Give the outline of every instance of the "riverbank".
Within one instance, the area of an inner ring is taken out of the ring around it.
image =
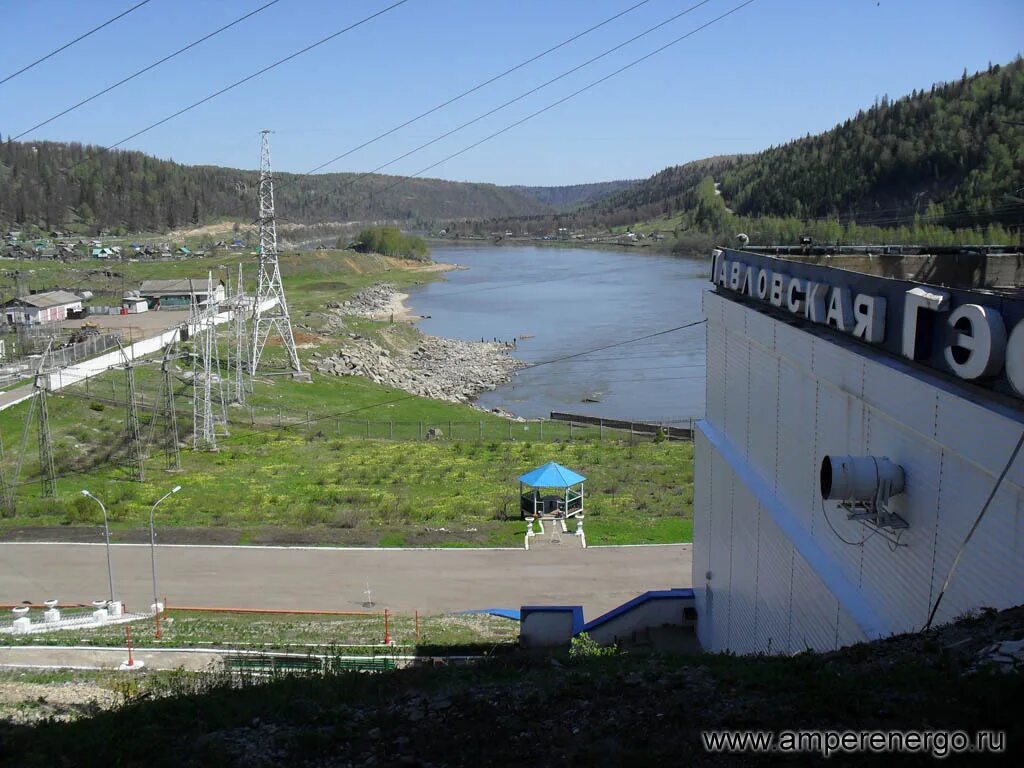
[[[362,376],[376,383],[418,395],[455,403],[469,403],[480,393],[494,389],[510,381],[515,372],[527,364],[511,356],[512,345],[504,342],[471,342],[428,335],[413,328],[414,334],[411,341],[385,329],[379,333],[381,339],[350,331],[337,351],[325,352],[315,351],[308,361],[315,372],[335,376]],[[344,302],[332,302],[328,309],[337,316],[340,325],[352,317],[389,322],[393,325],[409,325],[422,318],[412,314],[406,303],[409,294],[398,291],[389,283],[378,283],[363,289]]]

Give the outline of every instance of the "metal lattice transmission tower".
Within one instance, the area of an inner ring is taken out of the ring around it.
[[[196,301],[194,291],[192,297],[192,325],[196,349],[193,358],[193,448],[198,449],[217,450],[217,434],[227,435],[227,420],[224,400],[217,338],[216,321],[219,305],[215,298],[211,271],[208,276],[205,306]]]
[[[0,435],[0,504],[4,510],[13,515],[15,511],[14,488],[8,484],[3,466],[6,456],[2,435]]]
[[[272,172],[270,158],[269,131],[264,129],[261,133],[261,171],[258,191],[259,203],[259,264],[252,318],[252,352],[250,358],[250,374],[256,376],[268,337],[273,332],[280,336],[287,358],[288,366],[294,378],[308,381],[309,374],[303,374],[297,352],[281,277],[278,258]]]
[[[52,339],[47,346],[40,363],[34,382],[38,413],[39,460],[42,476],[42,486],[43,496],[51,498],[56,497],[56,477],[52,445],[52,438],[48,418],[47,395],[50,386],[49,375],[45,370],[45,364],[52,346]]]
[[[145,454],[140,423],[137,409],[134,366],[119,340],[118,345],[123,361],[125,373],[126,399],[126,436],[129,443],[131,456],[130,463],[134,471],[135,479],[141,482],[145,480]]]
[[[173,340],[165,349],[161,365],[161,389],[154,407],[155,412],[151,424],[147,445],[152,445],[157,431],[158,424],[162,425],[162,439],[167,470],[180,470],[179,434],[174,399],[172,364],[176,358],[175,351],[175,344]]]
[[[247,320],[250,309],[249,300],[244,296],[242,264],[238,264],[238,276],[234,294],[230,302],[232,314],[232,332],[229,344],[229,356],[228,367],[232,374],[231,387],[231,396],[234,402],[244,403],[247,393],[251,391],[251,380],[249,374],[249,336],[247,330]]]

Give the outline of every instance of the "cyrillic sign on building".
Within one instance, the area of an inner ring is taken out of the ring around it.
[[[862,274],[829,266],[784,260],[742,251],[718,249],[713,252],[712,280],[718,288],[738,294],[768,311],[786,312],[964,380],[1024,399],[1024,299],[985,291],[944,288]]]

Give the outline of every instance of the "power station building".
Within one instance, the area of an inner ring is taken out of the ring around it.
[[[1024,301],[1017,292],[943,287],[724,248],[713,253],[712,289],[704,294],[707,346],[706,418],[696,432],[693,575],[700,644],[707,650],[778,653],[829,649],[924,627],[933,613],[936,625],[983,607],[1004,608],[1024,602],[1024,456],[1016,456],[1024,439]]]

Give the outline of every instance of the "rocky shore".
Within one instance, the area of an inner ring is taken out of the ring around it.
[[[408,295],[396,291],[392,285],[385,283],[379,283],[363,289],[348,300],[330,303],[328,307],[337,311],[342,315],[349,315],[373,319],[387,319],[393,315],[395,320],[409,318],[408,312],[403,303]]]
[[[482,392],[494,389],[510,380],[515,371],[526,364],[510,355],[511,346],[503,342],[469,342],[420,334],[418,340],[411,348],[393,352],[375,340],[360,334],[349,332],[340,348],[333,352],[314,352],[309,361],[316,372],[336,376],[358,375],[382,385],[392,387],[418,395],[451,402],[466,403]],[[407,310],[401,302],[406,297],[387,284],[379,284],[363,290],[350,299],[330,307],[339,314],[382,319],[393,317],[397,321],[408,318]]]

